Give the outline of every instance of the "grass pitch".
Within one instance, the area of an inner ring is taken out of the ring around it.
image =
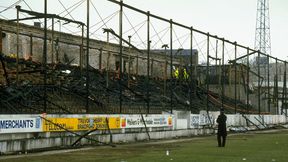
[[[100,146],[76,150],[64,151],[66,150],[31,154],[26,155],[8,156],[0,157],[0,162],[99,162],[156,162],[166,162],[170,161],[185,162],[247,162],[245,161],[254,162],[288,162],[288,130],[278,131],[260,132],[253,132],[241,134],[230,134],[227,138],[227,143],[225,148],[217,147],[217,143],[216,136],[187,138],[183,139],[159,141],[145,142],[117,145],[117,147]]]

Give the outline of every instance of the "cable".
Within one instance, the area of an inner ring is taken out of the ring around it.
[[[156,36],[158,36],[159,40],[158,41],[160,40],[162,44],[164,44],[162,40],[161,41],[161,37],[160,37],[155,29],[152,25],[151,23],[152,28],[154,28],[153,30],[154,30],[156,34],[153,35],[149,38],[152,39]],[[160,33],[161,33],[168,29],[170,27],[168,27],[159,32]],[[136,45],[138,46],[141,44]],[[146,39],[145,41],[147,41]]]
[[[30,10],[31,11],[33,11],[31,7],[27,4],[25,0],[23,0],[23,1]],[[40,21],[42,20],[38,19],[39,22],[42,22]],[[34,22],[34,21],[33,20],[33,22]]]
[[[107,29],[109,27],[105,24],[102,24],[101,26],[94,31],[91,35],[93,35],[98,31],[104,27],[102,26],[106,26]],[[111,19],[112,21],[112,19],[114,16],[110,18],[106,23],[108,23]],[[113,38],[111,40],[115,39],[116,40],[117,39],[113,34]],[[115,15],[119,12],[118,10]],[[100,22],[99,21],[99,23],[100,23]]]
[[[119,12],[117,11],[108,16],[103,19],[104,20],[108,19],[108,18],[113,17]],[[90,26],[90,29],[96,26],[102,22],[100,21],[101,22],[96,22],[94,25]],[[109,19],[109,20],[110,20],[111,19]],[[107,22],[106,21],[106,23],[107,23]]]
[[[161,38],[160,36],[160,38],[154,45],[153,47],[152,45],[152,49],[156,46],[159,41],[161,41],[162,45],[164,44],[162,40],[163,37],[168,33],[169,29],[169,27],[167,27],[166,31],[162,36]]]
[[[150,24],[152,28],[156,34],[153,36],[150,38],[152,38],[156,35],[157,35],[158,39],[160,40],[162,44],[164,44],[161,38],[158,34],[158,33],[152,23],[151,21]],[[165,30],[168,28],[167,26],[167,28],[162,30],[162,31],[159,32],[161,32]]]
[[[60,0],[57,1],[60,3],[67,13],[67,15],[68,13],[70,17],[75,21],[74,17],[73,17],[69,11],[68,11]]]
[[[130,39],[131,43],[130,41],[131,44],[136,44],[135,47],[140,48],[141,48],[143,47],[140,47],[140,45],[144,45],[143,48],[144,48],[146,48],[146,45],[145,47],[146,44],[143,44],[143,41],[139,43],[140,42],[133,40],[135,41],[131,40]],[[141,26],[136,30],[137,32],[145,25],[146,21],[145,19],[144,21],[136,25],[135,28],[139,26]],[[123,36],[124,35],[131,31],[132,30],[134,29],[132,28],[128,29],[127,31],[123,32]],[[135,31],[132,35],[129,36],[133,37],[135,35]],[[146,38],[145,43],[147,40]]]
[[[108,22],[104,23],[91,34],[93,34],[97,32],[98,31],[104,27],[102,26],[106,26],[107,29],[109,27],[105,24],[107,23],[111,20],[113,19],[111,18],[115,18],[113,17],[119,13],[119,11],[117,11],[115,12],[111,15],[106,18],[111,17],[106,21]],[[98,24],[92,25],[95,26],[97,25],[101,22],[96,23]],[[114,38],[115,38],[115,37],[114,36]]]
[[[18,1],[11,5],[5,9],[1,11],[0,10],[0,15],[3,11],[4,12],[12,8],[13,8],[20,3],[21,3],[22,0],[18,0]]]
[[[190,37],[190,33],[188,34],[186,34],[186,38],[183,40],[182,44],[186,43],[186,42]],[[183,37],[184,37],[184,36],[183,35]]]
[[[70,13],[71,12],[73,11],[80,6],[84,1],[85,1],[87,0],[84,0],[80,1],[76,3],[68,8],[66,9],[69,10],[71,9]],[[65,10],[63,11],[58,14],[59,16],[65,12]],[[64,14],[64,17],[68,15],[67,13],[65,16]],[[72,9],[70,8],[75,7]],[[76,7],[76,5],[77,5],[77,6]]]
[[[209,41],[209,47],[213,47],[208,49],[210,49],[209,52],[210,53],[211,52],[215,52],[216,54],[216,50],[215,47],[211,44],[213,44],[210,38]]]
[[[80,6],[85,0],[81,0],[83,1],[80,1],[69,7],[67,10],[72,9],[70,8],[74,7],[70,12],[74,11],[74,10]],[[56,15],[60,15],[59,16],[65,12],[65,10],[63,11]],[[64,17],[68,15],[67,13],[66,15],[62,16]],[[49,28],[53,25],[51,25],[47,28]],[[43,23],[42,21],[41,24]],[[55,21],[54,24],[56,23]],[[77,5],[77,6],[76,7],[76,5]],[[50,20],[50,19],[49,18],[49,20]]]
[[[199,52],[201,53],[203,58],[204,58],[205,61],[206,59],[206,57],[205,57],[203,52],[202,52],[201,48],[198,48]],[[194,40],[197,46],[200,47],[198,42],[197,41],[195,37],[193,37]],[[202,41],[200,42],[202,42],[206,41],[204,40]],[[207,59],[207,61],[208,61],[208,60]]]
[[[146,21],[147,20],[145,20],[141,22],[135,26],[135,28],[141,25],[140,29],[141,28],[143,27],[141,26],[145,26],[144,25]],[[125,34],[131,31],[133,28],[131,28],[126,31],[122,33]],[[131,35],[132,36],[135,34]],[[137,29],[137,31],[138,31],[138,30]]]
[[[107,29],[108,27],[106,23],[105,23],[102,17],[95,6],[91,0],[91,3],[96,12],[100,18],[103,23],[103,25],[94,32],[91,34],[94,34],[95,33],[105,25]],[[117,14],[113,15],[114,16],[110,18],[107,22],[108,22]],[[114,39],[116,39],[116,38],[113,34]],[[116,13],[120,12],[118,11],[116,12],[114,13]]]
[[[230,60],[232,60],[229,54],[233,49],[234,51],[234,48],[233,48],[229,50],[228,51],[227,46],[224,46],[225,50],[227,51],[226,54]]]
[[[138,42],[137,47],[141,45],[142,43],[144,47],[142,48],[144,48],[148,47],[144,45],[148,45],[147,44],[143,42],[143,41],[142,39],[140,45]],[[145,19],[143,23],[142,21],[143,24],[139,27],[141,28],[137,28],[139,29],[135,31],[138,32],[144,25],[145,25],[146,21]],[[135,32],[131,35],[132,38],[135,34]],[[129,31],[123,33],[124,34],[128,32]],[[133,29],[128,30],[130,31],[131,30]],[[148,40],[144,41],[146,42]],[[138,35],[138,34],[137,33],[137,35]]]
[[[23,1],[30,10],[31,12],[32,10],[32,8],[27,4],[25,0],[23,0]]]
[[[190,33],[186,33],[188,34],[183,35],[176,40],[173,40],[173,43],[177,41],[179,42],[180,40],[181,39],[185,37],[186,37],[182,43],[178,43],[182,45],[181,48],[183,48],[183,44],[186,42],[190,35]]]
[[[91,0],[91,3],[97,14],[100,18],[103,23],[103,25],[104,23],[107,28],[107,26],[102,17],[95,6]]]
[[[176,38],[176,42],[177,40],[180,45],[180,48],[183,48],[183,46],[179,40],[179,39],[176,32],[175,31],[173,27],[172,30]]]
[[[130,25],[133,29],[135,33],[132,35],[136,34],[141,42],[142,42],[143,45],[145,45],[145,44],[141,38],[138,33],[133,26],[129,19],[125,13],[124,11],[123,13],[124,15]]]
[[[10,9],[16,9],[14,7],[20,3],[21,3],[22,0],[18,0],[18,1],[8,7],[4,6],[1,6],[2,8],[6,8],[4,10],[0,11],[0,15],[2,17],[5,19],[10,19],[5,16],[1,14],[2,13]],[[19,13],[23,15],[25,14],[21,13]]]

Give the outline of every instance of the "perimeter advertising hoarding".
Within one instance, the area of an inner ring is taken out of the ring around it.
[[[108,126],[106,121],[106,117],[96,117],[92,118],[45,118],[48,120],[43,120],[43,125],[42,125],[44,133],[45,132],[50,132],[65,131],[65,129],[72,131],[79,131],[96,129],[96,128],[100,130],[108,129]],[[110,129],[119,129],[120,127],[120,117],[109,117],[108,120]]]
[[[145,121],[146,126],[149,127],[161,127],[172,126],[172,117],[170,116],[151,116],[149,117],[143,117]],[[121,126],[123,128],[138,128],[145,127],[144,123],[141,116],[124,116],[126,117],[122,117]]]
[[[33,117],[28,118],[19,116],[19,117],[8,118],[0,119],[0,134],[5,133],[20,133],[37,132],[41,132],[42,130],[41,118],[40,117],[36,117],[32,118]]]
[[[207,114],[191,114],[190,119],[190,128],[198,128],[203,126],[212,124],[214,123],[214,119],[212,115],[210,113],[209,118]]]

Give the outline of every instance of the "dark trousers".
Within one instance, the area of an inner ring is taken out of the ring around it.
[[[219,147],[225,147],[226,137],[226,135],[217,134],[218,146]]]

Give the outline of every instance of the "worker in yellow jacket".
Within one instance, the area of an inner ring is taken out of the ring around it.
[[[177,80],[179,77],[179,69],[177,67],[174,71],[174,76]]]
[[[188,80],[189,76],[189,75],[184,67],[183,74],[184,80]]]

